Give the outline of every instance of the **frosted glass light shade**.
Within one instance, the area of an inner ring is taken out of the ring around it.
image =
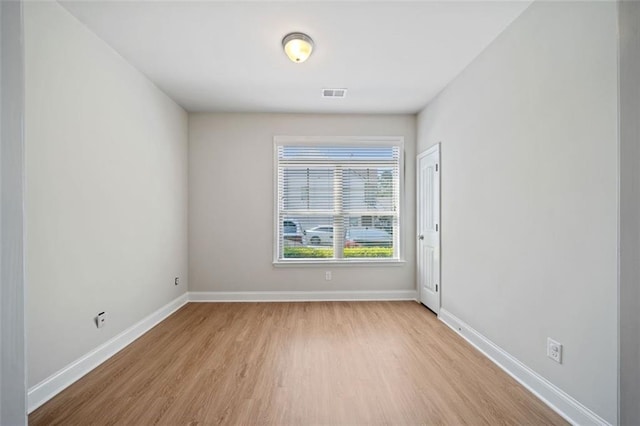
[[[314,46],[313,41],[310,37],[302,33],[290,33],[284,37],[282,42],[284,50],[286,54],[292,62],[299,63],[306,61],[311,54]]]

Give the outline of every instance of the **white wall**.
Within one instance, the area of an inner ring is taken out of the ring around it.
[[[626,425],[640,424],[640,344],[640,262],[640,180],[640,2],[623,1],[619,7],[620,44],[620,241],[620,424]]]
[[[1,131],[0,148],[1,193],[0,226],[1,243],[0,280],[0,425],[19,425],[27,423],[26,412],[26,378],[25,345],[23,236],[23,137],[22,128],[24,108],[23,61],[22,36],[23,32],[22,13],[22,1],[6,2],[0,3],[0,39],[1,43],[0,66],[0,127]]]
[[[102,41],[90,32],[56,2],[27,2],[25,7],[26,73],[26,236],[29,387],[36,384],[184,293],[187,287],[187,157],[188,118],[186,113]],[[96,329],[94,318],[99,311],[108,312],[108,322],[104,328]],[[181,286],[174,287],[174,276],[181,276]]]
[[[277,114],[189,114],[189,271],[191,291],[330,291],[353,290],[413,290],[415,286],[415,239],[414,167],[415,149],[415,115],[307,115]],[[318,136],[405,136],[406,163],[404,216],[405,232],[404,248],[406,263],[400,266],[282,267],[273,267],[274,190],[273,185],[273,135]],[[325,270],[333,270],[333,280],[325,281]]]
[[[547,379],[609,422],[616,423],[617,357],[616,319],[617,243],[617,20],[615,3],[589,2],[535,2],[418,116],[418,152],[442,141],[442,306],[530,368]],[[546,357],[546,337],[551,337],[564,344],[564,364],[558,365]]]

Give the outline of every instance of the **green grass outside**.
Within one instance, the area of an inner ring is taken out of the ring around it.
[[[284,247],[284,258],[301,258],[305,259],[314,258],[333,258],[333,248],[327,247],[322,247],[318,248],[312,247]],[[344,258],[389,258],[393,256],[393,247],[352,247],[350,248],[344,248]]]

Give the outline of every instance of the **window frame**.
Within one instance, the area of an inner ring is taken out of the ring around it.
[[[405,263],[404,255],[405,233],[405,163],[404,136],[273,136],[273,198],[274,202],[273,211],[273,266],[332,265],[400,265]],[[370,147],[393,146],[399,148],[398,171],[398,203],[397,230],[397,257],[389,258],[312,258],[302,259],[298,258],[292,259],[280,258],[281,244],[279,236],[279,221],[280,213],[279,209],[278,174],[279,161],[278,154],[278,146],[316,146],[320,145],[337,146],[355,146]]]

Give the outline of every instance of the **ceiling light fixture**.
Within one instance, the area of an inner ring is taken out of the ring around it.
[[[307,35],[303,33],[295,32],[286,35],[282,40],[282,44],[285,52],[289,59],[295,63],[301,63],[307,60],[311,54],[314,47],[313,40]]]

